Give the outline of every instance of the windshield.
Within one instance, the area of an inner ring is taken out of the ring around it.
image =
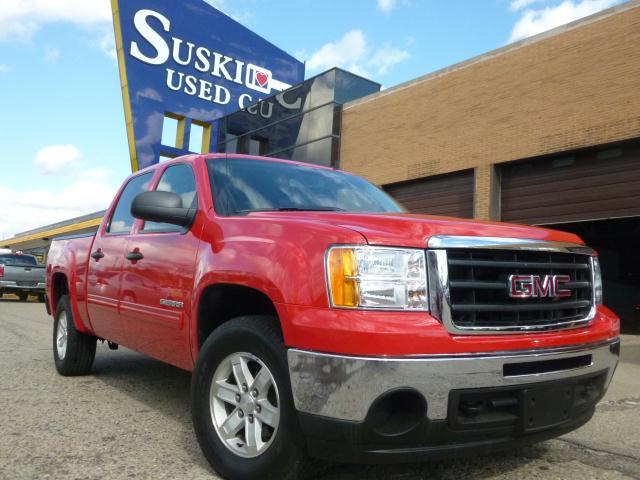
[[[404,211],[394,200],[381,190],[362,178],[338,171],[285,163],[236,158],[231,157],[227,159],[209,159],[207,163],[216,212],[223,216],[240,215],[256,211],[331,211],[385,213]]]
[[[12,254],[0,254],[0,264],[8,266],[37,266],[37,261],[35,257],[30,255]]]

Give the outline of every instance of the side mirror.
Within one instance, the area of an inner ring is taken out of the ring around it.
[[[189,228],[193,223],[197,212],[197,208],[184,208],[182,205],[182,200],[180,196],[172,192],[158,191],[147,191],[139,194],[135,197],[131,207],[131,214],[136,218],[144,220],[171,224]]]

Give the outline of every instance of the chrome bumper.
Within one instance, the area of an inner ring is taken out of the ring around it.
[[[44,282],[40,282],[33,286],[27,286],[19,285],[14,281],[0,281],[0,289],[8,289],[31,290],[44,290],[46,285]]]
[[[450,390],[507,386],[514,386],[552,380],[568,378],[607,370],[607,388],[618,361],[618,338],[601,343],[545,350],[515,351],[486,354],[464,355],[442,355],[396,358],[345,356],[290,349],[287,354],[294,400],[297,411],[338,419],[359,422],[364,420],[371,405],[382,394],[396,388],[413,388],[422,394],[427,402],[429,419],[446,419]],[[591,363],[578,368],[540,373],[511,376],[504,376],[503,369],[505,364],[511,364],[571,358],[591,354]]]

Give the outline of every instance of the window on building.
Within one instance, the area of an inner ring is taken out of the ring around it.
[[[230,153],[238,153],[238,136],[232,133],[226,133],[225,138],[225,150],[223,151]]]
[[[254,155],[258,156],[261,155],[265,155],[267,148],[267,141],[260,138],[255,138],[253,137],[249,139],[249,147],[248,151],[250,155]]]
[[[189,151],[196,153],[203,153],[203,139],[205,130],[203,126],[194,122],[191,123],[189,142]]]

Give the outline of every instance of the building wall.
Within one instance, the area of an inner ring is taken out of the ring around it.
[[[470,168],[476,168],[475,214],[481,218],[497,218],[495,169],[491,166],[499,163],[612,142],[640,136],[640,2],[635,0],[597,15],[398,86],[345,105],[342,119],[341,168],[363,176],[378,184],[385,184]]]

